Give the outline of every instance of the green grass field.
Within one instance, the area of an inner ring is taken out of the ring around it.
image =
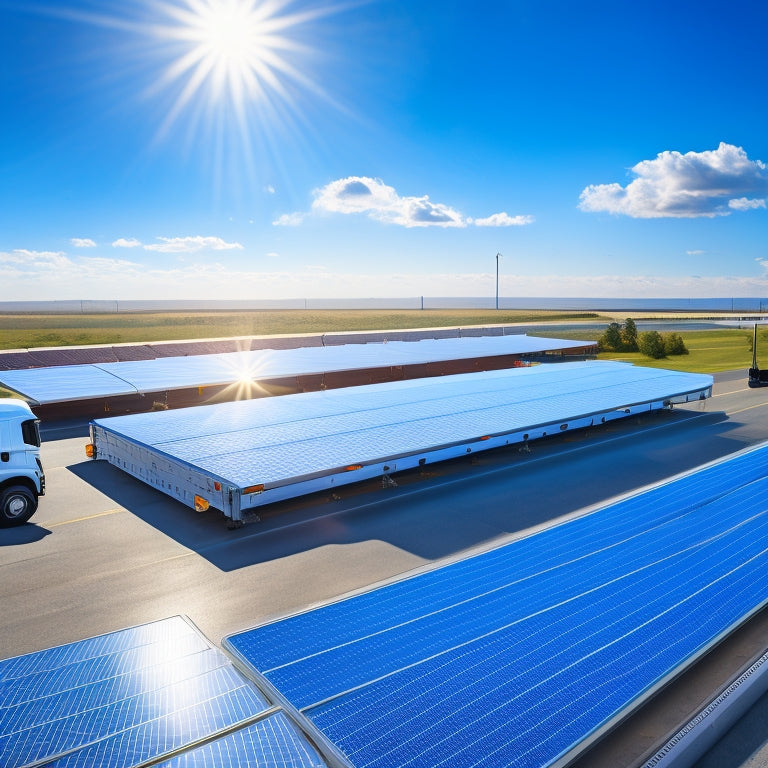
[[[127,343],[284,334],[293,335],[345,331],[383,330],[554,321],[586,320],[600,318],[599,314],[586,312],[549,312],[461,310],[285,310],[279,311],[164,313],[44,315],[28,314],[0,314],[0,349]]]
[[[743,368],[745,372],[750,367],[752,358],[752,332],[748,330],[731,329],[690,331],[680,333],[690,354],[669,357],[655,360],[638,353],[601,353],[598,358],[625,361],[645,366],[690,372],[707,373]],[[758,340],[758,352],[765,349],[765,355],[759,355],[759,364],[768,366],[768,331],[760,333]],[[597,340],[599,333],[569,332],[565,334],[570,338],[581,340]]]

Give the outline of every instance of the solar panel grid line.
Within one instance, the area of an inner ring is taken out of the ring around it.
[[[622,539],[563,561],[559,561],[555,565],[525,574],[511,581],[507,581],[480,592],[476,592],[465,598],[395,623],[366,635],[362,635],[335,645],[331,645],[308,655],[262,670],[262,674],[269,675],[287,667],[298,665],[304,662],[386,633],[399,630],[428,618],[480,602],[495,594],[519,585],[527,580],[541,578],[548,574],[570,567],[588,558],[603,554],[608,550],[618,547],[641,537],[650,537],[668,524],[666,520],[650,528],[644,529]],[[552,587],[545,590],[548,597],[552,595]],[[451,618],[451,625],[456,629],[456,620]],[[677,517],[681,518],[688,515],[688,511]],[[680,536],[676,531],[674,537]],[[328,664],[334,665],[335,661]]]
[[[172,643],[160,643],[99,656],[82,659],[65,667],[59,667],[18,678],[0,686],[0,695],[4,704],[9,698],[27,700],[40,699],[43,693],[63,692],[90,682],[94,682],[130,671],[136,667],[137,662],[146,664],[161,663],[179,653],[191,655],[207,649],[211,646],[198,635],[183,636]]]
[[[117,701],[109,706],[83,710],[59,718],[3,735],[0,739],[0,759],[4,755],[10,755],[22,765],[47,757],[51,752],[60,753],[100,741],[119,732],[170,713],[174,713],[248,686],[230,665],[179,683],[140,693]]]
[[[278,711],[264,720],[243,728],[161,762],[152,764],[159,768],[222,768],[226,767],[249,768],[325,768],[326,764],[311,745],[290,722],[282,711]]]
[[[231,664],[219,650],[210,649],[194,661],[194,671],[188,663],[179,665],[179,661],[188,662],[189,657],[166,663],[161,666],[147,667],[108,679],[25,701],[2,708],[2,734],[8,735],[16,731],[63,717],[67,712],[76,711],[81,712],[110,704],[139,692],[145,692],[182,679],[189,679],[191,671],[200,674]]]
[[[188,706],[163,716],[139,723],[45,761],[45,765],[51,768],[82,768],[86,766],[108,766],[112,767],[150,765],[164,756],[217,733],[228,733],[233,726],[247,725],[264,711],[269,705],[256,709],[255,704],[265,701],[260,697],[255,698],[253,689],[249,686],[242,686],[229,693],[200,702],[194,706]]]
[[[659,518],[669,510],[678,515],[678,498],[682,497],[689,504],[694,497],[690,493],[700,484],[695,476],[690,476],[681,486],[664,484],[644,494],[645,512],[641,518],[635,509],[632,513],[632,522],[636,529],[642,531],[648,518],[653,517],[659,525],[663,520]],[[387,602],[394,604],[399,617],[403,616],[402,592],[406,589],[411,590],[411,601],[421,592],[430,592],[434,580],[444,579],[442,570],[412,577],[420,587],[410,583],[411,579],[403,579],[376,592],[369,593],[369,600],[376,596],[376,614],[382,617],[387,614],[383,609]],[[504,546],[478,555],[462,567],[461,563],[453,563],[453,570],[460,568],[464,571],[471,567],[477,575],[469,578],[462,572],[458,581],[461,588],[472,594],[474,581],[484,582],[497,575],[503,576],[499,562]],[[578,550],[579,540],[591,541],[590,529],[595,524],[587,517],[562,523],[569,526],[569,537],[561,546],[571,552]],[[753,459],[752,468],[746,465],[743,469],[719,470],[729,491],[732,479],[736,484],[751,481],[755,476]],[[536,551],[530,556],[537,565],[546,561],[541,558],[558,559],[560,550],[548,542],[545,552]],[[291,633],[294,638],[306,640],[306,633],[301,627],[301,616],[309,616],[308,612],[271,623],[274,627],[288,620],[298,624],[295,631]],[[275,651],[282,652],[284,657],[291,658],[291,637],[281,637],[277,642],[266,641]],[[626,525],[615,512],[608,521],[601,521],[599,525],[604,536],[612,529],[608,526]],[[351,631],[361,623],[353,616],[349,624]],[[365,594],[354,598],[356,604],[365,605]],[[479,559],[488,563],[485,568],[479,568],[476,563]],[[267,662],[267,670],[284,664]],[[261,634],[267,635],[269,624],[261,628]],[[344,610],[344,600],[333,604]],[[432,604],[443,604],[432,595]],[[575,531],[579,526],[584,529],[579,535]],[[331,617],[330,622],[338,625],[337,621]],[[449,607],[454,602],[446,602]],[[326,612],[332,607],[327,605]],[[332,636],[338,636],[338,631]]]
[[[719,538],[719,536],[704,542],[698,542],[683,550],[673,553],[663,560],[645,564],[640,568],[598,585],[594,589],[571,595],[566,599],[557,603],[549,603],[541,610],[518,617],[514,621],[499,625],[492,622],[492,630],[482,634],[473,633],[465,643],[453,644],[437,653],[422,657],[417,661],[406,666],[390,670],[387,674],[371,678],[364,683],[353,688],[341,691],[314,703],[302,706],[302,711],[307,711],[315,707],[320,707],[332,700],[344,696],[353,690],[358,690],[365,685],[372,685],[390,675],[395,675],[424,663],[431,661],[442,654],[452,654],[461,648],[483,640],[493,634],[507,631],[516,625],[528,621],[542,613],[556,610],[570,602],[581,600],[588,595],[599,591],[623,579],[629,578],[643,571],[656,566],[665,560],[680,556],[687,551],[696,549]],[[280,685],[285,681],[275,681],[278,687],[291,691],[291,699],[295,701],[299,695],[295,687]],[[454,620],[448,628],[452,640],[460,633]],[[373,651],[366,649],[360,656],[360,660],[373,655]],[[354,666],[354,660],[345,659],[335,663]],[[469,623],[473,625],[472,619],[476,617],[476,613],[471,615]],[[270,672],[263,672],[268,677],[274,677]],[[333,669],[333,663],[328,663]],[[345,673],[346,677],[351,673]]]
[[[344,345],[331,347],[300,347],[278,350],[249,350],[198,355],[157,356],[150,360],[107,362],[35,368],[33,374],[26,370],[13,370],[2,373],[3,383],[41,403],[64,402],[92,397],[181,389],[199,386],[218,386],[236,383],[239,377],[261,380],[285,377],[418,364],[549,351],[554,349],[588,347],[591,343],[552,339],[541,339],[519,335],[504,337],[438,340]],[[61,385],[66,378],[69,386]]]
[[[132,764],[131,768],[147,768],[151,766],[166,765],[217,742],[224,740],[254,726],[258,726],[267,722],[276,715],[283,715],[282,710],[278,706],[270,705],[268,707],[247,717],[243,720],[227,725],[212,733],[208,733],[200,737],[184,742],[159,756],[155,754]],[[228,763],[224,765],[239,765],[236,763]]]
[[[526,763],[521,763],[524,765],[526,765]],[[383,763],[386,764],[386,762]]]
[[[669,485],[665,483],[636,496],[631,495],[621,502],[626,510],[624,516],[630,518],[637,507],[652,508],[662,493],[688,503],[691,509],[678,519],[693,516],[699,524],[712,515],[721,515],[720,530],[703,527],[696,539],[676,557],[672,554],[667,558],[665,584],[680,582],[682,572],[688,576],[685,585],[690,595],[678,595],[672,606],[662,603],[666,596],[657,594],[660,590],[649,571],[647,592],[638,594],[630,590],[621,601],[616,594],[611,599],[623,611],[622,603],[633,606],[638,600],[642,603],[647,593],[647,604],[655,609],[634,631],[625,631],[612,641],[608,647],[630,642],[614,662],[614,666],[638,656],[638,674],[651,675],[642,679],[643,688],[639,696],[644,696],[675,674],[679,664],[695,657],[727,634],[747,616],[764,606],[768,589],[765,576],[766,551],[760,544],[767,539],[763,483],[753,482],[766,451],[753,449],[742,452],[735,462],[711,463],[697,472],[682,475]],[[309,714],[358,763],[354,753],[347,749],[346,733],[340,738],[337,725],[331,725],[324,711],[317,710]],[[612,718],[621,717],[613,711],[607,711],[597,699],[591,707],[586,707],[587,715],[594,709],[600,711],[601,720],[592,721],[584,739],[608,726]],[[352,709],[360,709],[359,697],[364,693],[378,706],[387,688],[380,685],[373,691],[365,691],[347,697],[357,702]],[[701,472],[711,473],[714,482],[708,487],[709,495],[699,493]],[[672,638],[667,647],[658,645],[656,624]],[[357,717],[346,702],[340,709],[338,699],[329,709],[347,713],[353,718]],[[734,493],[724,493],[724,486],[735,480],[743,486]],[[575,742],[567,740],[560,744],[564,754],[572,754]],[[701,582],[702,570],[699,559],[704,556],[709,566],[705,573],[708,580]],[[582,665],[600,657],[602,652],[598,648],[588,655]],[[627,621],[627,615],[616,615],[611,627]],[[680,610],[701,595],[703,604]],[[366,735],[376,737],[379,731],[366,729],[366,723],[361,720]],[[635,689],[621,706],[632,706],[632,696],[638,696]],[[743,520],[738,519],[738,511],[751,507]],[[724,560],[722,551],[728,538],[728,558]],[[680,557],[689,558],[685,569],[680,568]],[[442,706],[445,697],[437,696],[438,706]],[[560,759],[550,751],[547,760]],[[364,760],[358,765],[378,764],[373,760],[369,763]],[[682,649],[678,658],[669,648],[677,652],[678,647]],[[731,568],[723,571],[721,566],[730,564]],[[692,632],[686,622],[695,624]],[[585,518],[575,518],[574,524]],[[575,689],[569,693],[575,699]],[[669,537],[676,539],[673,530]]]
[[[53,669],[57,666],[65,666],[76,660],[107,654],[110,650],[117,651],[127,648],[151,644],[163,639],[173,640],[182,635],[198,635],[188,622],[179,616],[153,622],[134,628],[107,633],[80,641],[69,643],[32,653],[6,659],[0,661],[0,682],[27,674],[26,669],[33,665],[36,672]]]
[[[255,447],[263,448],[288,442],[332,435],[339,438],[384,425],[392,429],[399,425],[406,425],[414,429],[418,421],[413,419],[413,401],[399,406],[388,406],[385,411],[382,407],[366,409],[364,417],[353,425],[348,422],[345,430],[329,416],[310,418],[305,416],[292,420],[291,425],[302,426],[301,434],[292,433],[285,421],[275,424],[260,424],[258,428],[242,428],[231,433],[224,433],[217,436],[206,435],[206,442],[203,446],[196,437],[184,440],[160,441],[152,443],[161,450],[164,445],[174,444],[174,454],[187,460],[206,457],[221,451],[230,449],[235,441],[235,434],[242,451],[251,450]],[[431,399],[422,404],[419,411],[421,420],[448,416],[456,418],[463,413],[479,414],[492,412],[496,408],[510,409],[509,396],[495,391],[496,399],[503,402],[492,402],[482,407],[477,403],[481,393],[475,392],[470,395]],[[185,453],[185,446],[190,446],[198,451],[197,455]],[[525,400],[531,408],[535,400],[527,396]],[[572,418],[582,417],[592,412],[577,413]],[[518,396],[515,402],[524,400]]]
[[[270,680],[251,665],[246,658],[235,647],[228,650],[236,668],[240,670],[242,674],[256,686],[257,690],[276,706],[280,708],[303,736],[307,738],[320,753],[330,768],[354,768],[345,754],[339,750],[335,743],[328,739],[324,733],[275,687]]]

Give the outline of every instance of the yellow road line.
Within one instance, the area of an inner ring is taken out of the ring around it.
[[[729,415],[740,413],[756,408],[768,406],[768,402],[763,402],[765,403],[761,403],[746,407],[745,408],[729,412]]]
[[[103,512],[78,518],[51,523],[45,523],[46,527],[56,527],[102,517],[126,511],[124,508],[115,508]]]
[[[717,397],[730,395],[742,392],[750,391],[748,387],[746,387],[741,389],[718,393],[711,396],[712,398]]]

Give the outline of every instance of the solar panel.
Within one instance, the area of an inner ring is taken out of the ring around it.
[[[476,440],[484,436],[526,431],[539,425],[555,424],[621,409],[640,403],[663,403],[683,393],[708,393],[712,381],[711,376],[637,367],[620,363],[592,361],[448,376],[227,403],[158,413],[149,413],[94,420],[95,424],[137,443],[151,446],[158,452],[243,488],[259,482],[268,487],[288,484],[298,478],[315,476],[349,465],[369,463]]]
[[[94,365],[62,366],[20,370],[0,371],[0,383],[40,404],[63,402],[83,399],[208,386],[233,384],[242,380],[264,381],[294,376],[406,365],[504,355],[528,355],[566,348],[591,347],[594,343],[530,337],[521,334],[498,337],[438,339],[284,349],[268,349],[177,357],[162,357],[150,360],[132,360]]]
[[[264,720],[197,748],[183,753],[169,760],[157,764],[158,768],[323,768],[326,764],[313,747],[283,712],[277,712]]]
[[[247,724],[270,707],[267,702],[222,653],[211,646],[196,629],[179,616],[169,619],[57,647],[0,662],[0,766],[11,768],[43,763],[60,766],[132,766],[148,759],[155,759],[239,725]]]
[[[305,714],[355,766],[562,766],[594,738],[768,601],[768,443],[624,499],[596,511],[491,551],[379,589],[226,638],[225,645]]]

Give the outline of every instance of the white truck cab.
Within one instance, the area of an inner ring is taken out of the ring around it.
[[[40,441],[39,422],[25,400],[4,397],[0,402],[0,528],[20,525],[28,521],[37,509],[39,497],[45,494],[45,477],[40,457]]]

